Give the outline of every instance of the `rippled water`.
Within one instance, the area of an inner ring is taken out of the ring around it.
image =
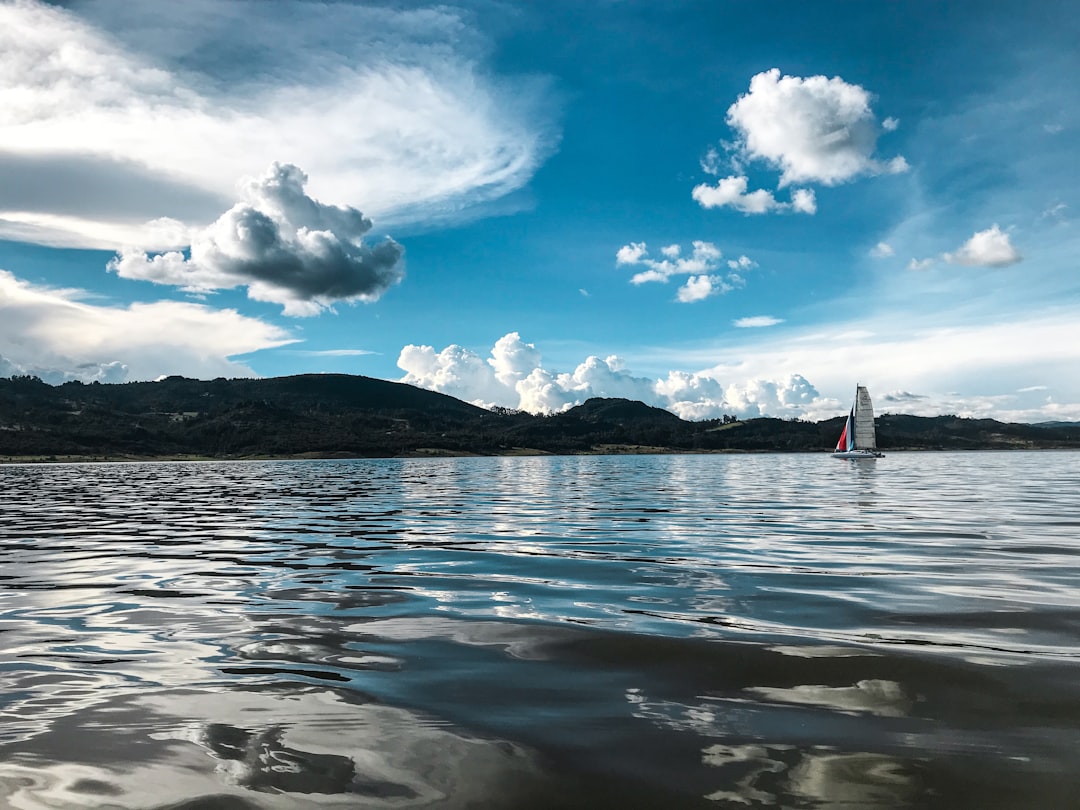
[[[576,457],[14,466],[0,467],[0,806],[16,808],[589,807],[1072,808],[1080,795],[1080,453],[893,454],[870,463],[812,455]]]

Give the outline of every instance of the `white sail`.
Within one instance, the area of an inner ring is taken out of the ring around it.
[[[876,449],[876,436],[873,409],[867,387],[858,385],[855,400],[835,449],[832,453],[833,457],[852,459],[869,459],[880,458],[884,455]]]
[[[855,449],[863,449],[872,450],[876,449],[876,438],[873,408],[869,393],[865,386],[857,386],[857,390],[855,406]]]

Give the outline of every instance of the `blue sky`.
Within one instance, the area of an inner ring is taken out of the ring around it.
[[[1080,17],[1069,2],[700,2],[394,3],[78,1],[54,4],[0,2],[0,374],[33,373],[51,382],[343,372],[404,381],[483,403],[552,412],[594,396],[627,396],[697,419],[728,413],[819,419],[846,411],[856,381],[869,385],[879,412],[948,413],[1021,421],[1080,418],[1080,233],[1078,229]]]

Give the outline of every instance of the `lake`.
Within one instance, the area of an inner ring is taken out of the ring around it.
[[[693,455],[22,465],[0,466],[0,806],[15,808],[548,808],[1065,808],[1080,797],[1080,452],[893,453],[877,461],[843,461],[820,455]]]

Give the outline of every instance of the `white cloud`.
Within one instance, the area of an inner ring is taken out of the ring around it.
[[[808,189],[795,189],[792,194],[792,201],[788,203],[778,201],[772,192],[762,189],[748,192],[748,177],[732,175],[719,180],[716,185],[700,184],[692,189],[691,196],[702,207],[707,209],[727,206],[746,214],[760,214],[791,210],[801,213],[812,214],[816,212],[816,199],[813,191]]]
[[[506,334],[498,340],[492,350],[491,357],[488,361],[500,383],[512,388],[540,365],[541,355],[534,345],[523,342],[517,332]]]
[[[910,165],[903,156],[897,156],[887,161],[884,165],[884,172],[890,174],[901,174],[910,171]]]
[[[731,287],[725,283],[720,277],[707,275],[690,276],[677,292],[677,300],[684,303],[700,301],[714,294],[730,291]]]
[[[907,269],[914,271],[919,271],[927,269],[932,266],[933,266],[936,260],[933,257],[929,258],[920,259],[912,258],[908,264]]]
[[[404,346],[397,365],[406,373],[401,382],[449,394],[480,405],[511,407],[534,413],[561,412],[592,397],[623,397],[670,410],[685,419],[717,418],[726,413],[795,416],[801,414],[817,393],[801,376],[787,374],[775,379],[748,380],[726,388],[714,376],[672,370],[664,379],[633,376],[620,356],[588,357],[571,372],[554,372],[542,367],[540,354],[532,344],[525,344],[517,333],[509,333],[498,341],[487,360],[470,350],[454,345],[437,352],[432,346]],[[506,375],[499,373],[506,355],[514,356],[513,373]]]
[[[177,250],[151,257],[141,250],[123,250],[107,267],[122,277],[172,285],[199,293],[245,285],[252,299],[282,304],[287,315],[314,315],[338,302],[374,301],[403,277],[401,245],[388,238],[370,247],[362,239],[373,224],[356,208],[324,205],[303,193],[307,177],[298,167],[274,163],[263,177],[247,184],[244,201],[232,207],[214,223],[192,239],[189,259]]]
[[[452,215],[521,187],[557,144],[547,87],[540,79],[496,80],[474,57],[484,53],[484,43],[472,43],[460,17],[450,7],[412,11],[338,4],[217,2],[209,14],[189,13],[165,3],[140,4],[114,15],[106,3],[63,8],[28,0],[0,6],[0,236],[57,244],[114,248],[124,243],[154,250],[178,245],[145,221],[165,218],[204,228],[231,198],[234,177],[255,174],[275,160],[302,165],[312,175],[312,194],[341,205],[364,203],[365,210],[390,224]],[[99,25],[90,20],[93,14],[110,16]]]
[[[617,264],[636,264],[641,262],[643,258],[647,253],[646,243],[642,242],[640,243],[631,243],[620,248],[616,254],[616,260]]]
[[[569,373],[543,368],[539,350],[529,354],[536,366],[511,387],[498,382],[492,363],[474,352],[453,346],[436,353],[431,347],[407,346],[398,363],[407,373],[402,381],[479,402],[542,412],[560,411],[593,396],[624,396],[667,409],[687,419],[717,418],[721,415],[795,417],[818,420],[847,413],[856,382],[868,384],[879,410],[930,416],[945,413],[1007,421],[1080,420],[1080,382],[1072,372],[1080,362],[1080,346],[1074,338],[1080,315],[1074,308],[1043,311],[1030,318],[945,328],[918,324],[908,315],[836,324],[827,331],[786,332],[782,335],[756,332],[743,339],[725,338],[722,345],[692,349],[641,350],[634,361],[656,369],[680,367],[654,377],[633,375],[620,357],[589,357]],[[517,344],[521,339],[512,333],[500,340]],[[1032,385],[1032,380],[1054,380],[1052,386]],[[528,364],[515,367],[519,377]]]
[[[744,176],[729,176],[718,181],[716,185],[701,184],[693,188],[691,195],[704,209],[728,206],[747,214],[760,214],[775,210],[780,206],[771,192],[761,189],[748,193],[748,178]]]
[[[312,357],[343,357],[368,356],[377,354],[378,353],[370,350],[356,349],[328,349],[326,350],[285,350],[285,353],[301,356]]]
[[[727,112],[727,122],[738,135],[737,148],[749,159],[761,160],[781,171],[780,187],[801,182],[819,182],[830,186],[859,176],[904,171],[908,164],[895,160],[883,164],[874,157],[879,131],[896,129],[897,121],[889,118],[880,126],[870,106],[871,94],[860,86],[848,83],[840,78],[782,76],[776,68],[753,76],[748,93],[740,96]]]
[[[999,267],[1007,266],[1021,261],[1022,257],[1010,242],[1008,234],[1000,230],[996,223],[991,228],[976,233],[954,253],[945,253],[942,258],[951,263],[972,266]]]
[[[512,389],[498,381],[493,367],[475,352],[453,344],[437,352],[430,346],[410,344],[402,348],[396,365],[407,373],[400,381],[439,392],[488,407],[498,405],[508,407],[517,407],[517,401]]]
[[[1052,205],[1043,211],[1041,215],[1041,218],[1054,220],[1059,222],[1065,219],[1064,213],[1068,207],[1065,203],[1059,202]]]
[[[800,213],[815,214],[817,210],[816,195],[812,189],[795,189],[792,193],[792,198],[791,205],[793,210]]]
[[[123,307],[87,304],[84,291],[41,287],[22,281],[9,272],[0,270],[0,354],[17,373],[31,373],[53,383],[69,380],[113,382],[155,379],[162,375],[177,374],[201,378],[254,376],[250,368],[231,357],[294,342],[290,335],[279,327],[227,310],[215,310],[201,305],[179,302],[134,303]]]
[[[895,251],[892,246],[885,242],[879,242],[875,247],[870,250],[869,255],[874,258],[887,258],[895,255]]]
[[[620,248],[616,254],[616,265],[643,266],[647,268],[631,276],[630,283],[637,285],[652,282],[665,283],[674,276],[689,276],[676,293],[676,300],[683,303],[699,301],[712,295],[726,293],[746,282],[736,271],[748,269],[757,265],[745,255],[727,262],[732,272],[717,273],[721,266],[722,252],[712,243],[698,240],[692,243],[692,253],[688,256],[683,256],[681,246],[674,244],[662,247],[661,252],[665,259],[657,260],[649,257],[646,242],[631,243]]]
[[[795,369],[823,394],[804,408],[806,418],[819,419],[837,415],[848,407],[856,381],[869,385],[876,402],[888,392],[902,391],[917,392],[923,398],[894,410],[926,416],[951,413],[966,417],[1021,421],[1053,419],[1080,419],[1080,381],[1073,372],[1080,362],[1080,344],[1075,338],[1080,312],[1075,309],[1044,309],[1031,317],[996,320],[988,323],[940,327],[937,316],[920,319],[907,313],[885,318],[881,312],[865,322],[834,323],[827,331],[785,331],[783,335],[759,334],[740,342],[728,338],[720,348],[679,352],[677,361],[701,374],[743,386],[754,380],[778,380]],[[1054,403],[1048,404],[1038,391],[1018,393],[1018,389],[1030,386],[1032,380],[1053,380]],[[656,364],[670,355],[659,358],[642,356],[637,361]]]
[[[724,387],[718,380],[698,374],[682,371],[670,371],[666,377],[656,380],[653,387],[658,400],[667,409],[684,419],[695,420],[718,418],[725,414],[730,414],[734,410],[725,399]]]
[[[737,319],[733,321],[733,325],[739,328],[759,328],[773,326],[784,322],[784,319],[777,318],[772,316],[754,316]]]
[[[720,152],[714,147],[710,147],[700,162],[701,168],[706,173],[715,176],[719,174],[721,169],[722,159]]]
[[[734,412],[743,417],[766,416],[793,416],[802,414],[819,399],[818,390],[800,374],[788,374],[777,380],[755,379],[729,385],[725,390],[725,398]]]

